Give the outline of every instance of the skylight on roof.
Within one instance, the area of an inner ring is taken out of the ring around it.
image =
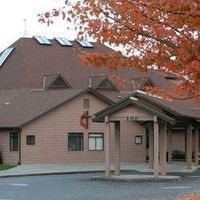
[[[1,54],[0,59],[0,67],[1,67],[8,57],[12,52],[14,49],[13,47],[9,48],[8,48]]]
[[[40,44],[47,45],[51,45],[51,42],[44,36],[34,36],[34,37]]]
[[[70,42],[69,41],[67,38],[61,37],[56,37],[55,39],[61,44],[59,45],[66,46],[72,46],[72,43]]]
[[[93,45],[89,42],[87,41],[83,41],[77,40],[79,44],[83,47],[88,48],[93,48]]]

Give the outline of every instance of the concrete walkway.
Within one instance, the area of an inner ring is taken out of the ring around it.
[[[60,164],[40,165],[23,165],[12,168],[4,171],[0,171],[0,177],[21,176],[35,175],[56,174],[62,174],[79,173],[100,172],[104,171],[104,163],[78,163],[74,164]],[[153,172],[153,170],[149,168],[147,163],[131,162],[133,163],[122,163],[121,165],[121,169],[126,171],[130,170],[140,172]],[[178,162],[167,166],[167,171],[169,172],[184,173],[188,173],[193,172],[198,168],[193,166],[194,167],[190,170],[189,171],[186,167],[186,163],[178,163]],[[113,165],[112,168],[113,170]]]

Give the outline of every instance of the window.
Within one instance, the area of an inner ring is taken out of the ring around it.
[[[71,151],[83,151],[84,149],[84,144],[83,133],[68,133],[68,150]]]
[[[33,135],[27,135],[26,142],[27,145],[35,145],[35,136]]]
[[[18,151],[19,145],[19,143],[18,132],[10,132],[10,151]]]
[[[76,41],[83,47],[89,48],[93,48],[93,46],[90,42],[86,41],[82,41],[78,40]]]
[[[51,88],[69,88],[69,86],[65,83],[61,77],[58,77],[53,83],[51,86]]]
[[[40,43],[38,44],[47,45],[51,45],[51,42],[44,36],[34,36],[34,38]]]
[[[8,48],[1,54],[0,55],[0,66],[1,68],[3,64],[12,52],[14,49],[15,48]]]
[[[85,108],[89,108],[90,106],[90,100],[88,99],[83,99],[83,107]]]
[[[105,79],[101,82],[100,83],[97,88],[97,89],[104,90],[109,90],[118,91],[117,87],[113,84],[113,82],[107,79]]]
[[[143,143],[143,139],[142,136],[135,136],[135,144],[142,144]]]
[[[89,150],[95,150],[95,151],[99,150],[103,150],[104,148],[104,144],[103,133],[89,133]]]
[[[66,46],[72,46],[72,43],[67,40],[69,39],[62,37],[56,37],[55,39],[61,44],[59,45]]]

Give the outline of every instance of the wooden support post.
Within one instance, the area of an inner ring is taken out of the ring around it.
[[[168,163],[171,164],[172,162],[172,131],[171,127],[169,127],[168,132]]]
[[[154,128],[153,123],[152,121],[149,125],[148,130],[149,128],[149,168],[153,169],[153,162],[154,158],[153,160],[154,150],[154,135],[153,130]]]
[[[120,121],[116,122],[115,123],[115,144],[114,159],[114,165],[115,175],[119,176],[120,174]]]
[[[195,166],[198,166],[199,164],[199,152],[200,154],[199,149],[199,129],[196,125],[195,130]]]
[[[192,131],[191,124],[188,124],[186,130],[187,137],[186,138],[186,155],[187,165],[187,169],[192,169]]]
[[[159,125],[157,119],[157,117],[154,117],[154,177],[156,180],[159,176]]]
[[[161,124],[160,131],[161,143],[160,148],[161,146],[160,151],[160,162],[161,168],[160,166],[161,175],[164,176],[166,175],[166,160],[167,144],[167,129],[166,122],[165,122]]]
[[[106,126],[105,139],[105,176],[108,177],[110,176],[110,162],[111,164],[110,157],[110,124],[108,118],[108,116],[106,116],[105,119]]]

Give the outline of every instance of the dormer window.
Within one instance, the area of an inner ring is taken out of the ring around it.
[[[107,79],[105,79],[101,82],[100,83],[97,88],[97,89],[104,90],[109,90],[118,91],[117,87],[112,83],[113,82]]]
[[[49,88],[53,89],[62,88],[69,88],[69,84],[64,81],[61,77],[58,77],[51,85]]]
[[[143,85],[141,88],[143,90],[145,90],[146,87],[155,87],[155,86],[154,82],[150,79],[148,79]]]
[[[132,81],[134,89],[135,90],[139,90],[137,89],[145,91],[146,89],[146,87],[155,87],[156,84],[153,82],[151,78],[147,77],[140,77],[142,78],[137,78],[133,80]]]
[[[53,74],[51,75],[45,75],[46,83],[45,82],[46,87],[44,88],[49,89],[64,89],[71,88],[71,85],[59,74]]]

